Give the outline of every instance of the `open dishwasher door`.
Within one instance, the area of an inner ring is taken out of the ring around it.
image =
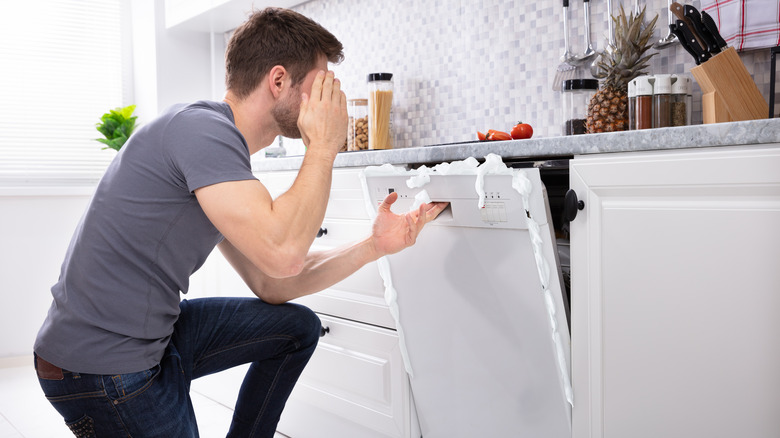
[[[562,438],[571,436],[570,342],[561,278],[549,212],[538,169],[504,169],[502,174],[440,174],[428,171],[423,179],[416,170],[372,168],[366,169],[364,189],[374,211],[387,194],[395,190],[400,196],[391,209],[400,214],[426,200],[450,202],[450,207],[424,229],[414,246],[380,261],[388,303],[395,315],[423,438],[522,437]],[[526,183],[526,194],[517,189],[518,178]]]

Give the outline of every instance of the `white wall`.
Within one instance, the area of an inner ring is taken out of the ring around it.
[[[0,358],[31,356],[35,337],[45,317],[51,303],[50,289],[58,279],[61,265],[72,235],[91,198],[94,188],[90,186],[57,188],[59,187],[0,187],[0,229],[5,231],[0,249],[0,304]],[[219,252],[215,251],[203,267],[192,277],[188,294],[182,297],[188,299],[211,296],[252,296],[251,292]]]
[[[0,229],[4,230],[2,248],[0,252],[0,300],[3,304],[0,308],[0,358],[31,355],[35,336],[45,316],[51,302],[50,288],[57,281],[61,264],[73,231],[92,195],[92,189],[88,187],[20,187],[10,188],[0,186]]]
[[[152,119],[162,111],[174,104],[213,98],[214,90],[213,79],[211,34],[204,32],[198,32],[181,29],[166,29],[164,0],[133,0],[132,5],[132,16],[134,79],[134,101],[137,105],[137,113],[141,124]]]

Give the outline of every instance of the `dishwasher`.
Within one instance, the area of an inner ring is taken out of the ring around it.
[[[378,266],[385,285],[385,297],[395,321],[423,438],[493,436],[497,437],[571,437],[571,410],[573,403],[570,376],[570,338],[567,318],[568,303],[548,200],[538,167],[521,169],[506,166],[497,155],[488,155],[481,165],[474,159],[410,169],[387,165],[367,168],[362,176],[367,208],[372,215],[388,193],[399,193],[392,210],[395,214],[410,211],[424,202],[447,201],[450,206],[425,228],[413,246],[399,253],[379,259]]]

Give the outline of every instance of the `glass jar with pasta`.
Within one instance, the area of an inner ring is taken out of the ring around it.
[[[393,114],[392,106],[393,92],[392,73],[370,73],[368,77],[368,145],[369,149],[393,149],[393,128],[392,124]]]

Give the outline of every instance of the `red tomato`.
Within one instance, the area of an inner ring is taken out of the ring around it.
[[[486,137],[487,140],[494,140],[498,141],[505,140],[510,140],[512,139],[511,135],[505,132],[490,129]]]
[[[511,138],[516,139],[526,139],[531,138],[533,134],[533,130],[530,125],[525,123],[519,122],[511,131]]]

